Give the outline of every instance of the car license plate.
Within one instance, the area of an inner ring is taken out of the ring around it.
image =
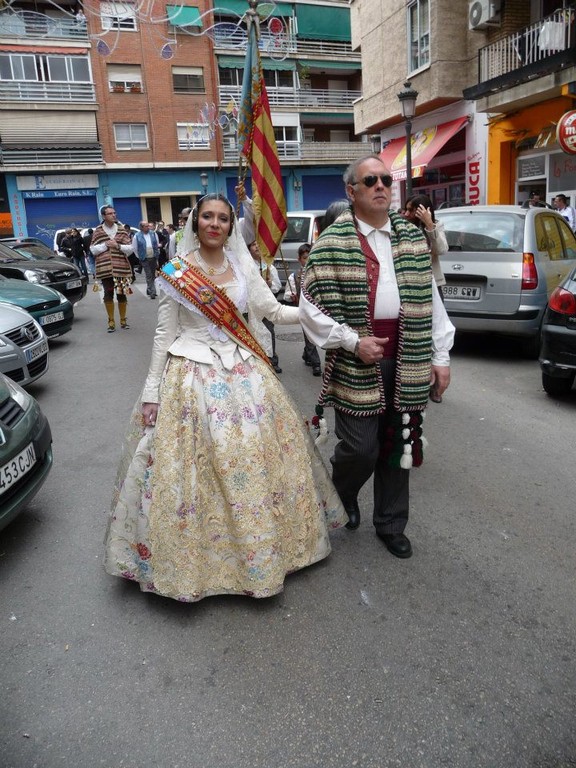
[[[48,344],[45,340],[41,344],[33,348],[26,349],[25,353],[26,355],[26,361],[29,363],[37,359],[42,356],[48,352]]]
[[[453,299],[468,300],[480,299],[480,287],[453,285],[444,285],[442,288],[444,297]]]
[[[34,466],[36,462],[35,452],[33,443],[30,443],[25,449],[0,468],[0,495],[4,493],[22,477],[28,473]]]
[[[61,312],[57,312],[47,315],[43,316],[40,320],[41,325],[47,325],[64,319],[64,312],[60,311]]]
[[[72,280],[67,282],[66,284],[66,288],[67,290],[74,289],[82,286],[82,279],[75,279],[77,280]]]

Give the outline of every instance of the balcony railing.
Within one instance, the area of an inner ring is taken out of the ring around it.
[[[482,48],[479,52],[479,82],[481,83],[531,65],[537,64],[562,51],[567,51],[574,46],[574,9],[559,10],[526,28]]]
[[[276,143],[280,160],[292,160],[301,162],[320,163],[346,163],[370,153],[370,145],[364,142],[311,142],[281,141]],[[224,142],[224,162],[238,162],[238,150],[235,140],[227,136]]]
[[[0,166],[43,166],[59,164],[103,164],[102,147],[98,144],[76,147],[64,146],[60,147],[42,146],[27,147],[21,146],[15,147],[7,145],[0,146]]]
[[[343,109],[353,112],[353,102],[363,94],[360,90],[305,89],[298,90],[287,88],[277,88],[271,87],[266,89],[270,105],[274,107],[289,107],[302,110],[323,108],[332,109]],[[241,88],[234,86],[221,86],[219,90],[219,96],[221,108],[225,109],[232,99],[239,105],[241,101]]]
[[[63,82],[15,81],[5,81],[0,81],[0,101],[39,101],[62,102],[95,102],[95,92],[94,85],[89,83]]]
[[[50,17],[43,14],[30,11],[16,10],[7,10],[0,12],[0,37],[15,37],[40,39],[44,38],[53,39],[74,39],[88,41],[88,34],[86,24],[69,17]]]
[[[352,50],[351,43],[346,41],[305,40],[299,39],[291,35],[278,37],[269,34],[262,30],[259,45],[261,53],[276,58],[284,56],[291,57],[310,57],[316,59],[320,56],[329,56],[353,62],[361,62],[361,53]],[[239,30],[232,32],[234,25],[230,25],[230,33],[217,29],[215,30],[214,43],[216,50],[229,51],[245,50],[246,44],[246,34]]]

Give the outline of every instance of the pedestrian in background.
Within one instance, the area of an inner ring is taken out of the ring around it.
[[[311,244],[302,244],[298,250],[298,260],[300,265],[300,269],[289,276],[285,287],[284,302],[290,305],[299,305],[300,299],[302,277],[309,255],[311,248]],[[320,376],[322,372],[321,367],[320,358],[316,346],[311,342],[303,330],[304,342],[304,349],[302,357],[305,364],[312,367],[313,376]]]
[[[168,240],[166,248],[167,250],[167,257],[169,261],[174,258],[176,254],[176,228],[173,224],[169,223],[166,228],[167,230]]]
[[[133,292],[130,287],[133,275],[128,256],[133,253],[130,236],[122,225],[117,222],[116,213],[113,207],[105,205],[99,210],[103,221],[94,231],[92,238],[91,251],[95,259],[95,269],[96,279],[101,282],[104,293],[104,302],[108,319],[108,333],[115,332],[114,294],[117,300],[121,328],[125,329],[129,328],[127,320],[127,295]]]
[[[80,270],[83,275],[88,276],[85,260],[84,242],[78,229],[72,228],[67,231],[65,238],[62,241],[61,247],[66,256],[72,260],[76,267]]]
[[[93,228],[88,228],[83,238],[83,245],[86,262],[87,262],[88,270],[93,279],[95,276],[95,265],[94,258],[90,249],[92,238],[93,232]]]
[[[132,248],[135,254],[138,258],[145,275],[147,286],[147,294],[150,299],[156,299],[156,295],[155,280],[158,267],[158,259],[160,250],[157,236],[152,226],[149,222],[141,221],[139,225],[140,231],[133,236],[132,243]]]
[[[321,226],[320,233],[334,222],[345,210],[349,210],[350,204],[348,200],[344,199],[339,199],[334,201],[330,204],[321,220]]]
[[[436,220],[434,209],[431,199],[425,195],[416,195],[406,200],[405,213],[406,218],[421,229],[429,245],[432,258],[432,271],[440,297],[444,301],[442,287],[447,283],[440,262],[440,256],[448,252],[449,248],[445,233],[444,224]]]
[[[568,198],[563,194],[557,194],[553,201],[555,209],[564,217],[572,231],[576,233],[576,214],[574,208],[568,204]]]

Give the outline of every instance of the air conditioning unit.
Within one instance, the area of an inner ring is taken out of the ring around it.
[[[500,0],[470,0],[469,5],[469,30],[480,30],[485,29],[491,26],[496,26],[500,24],[500,18],[501,4]]]

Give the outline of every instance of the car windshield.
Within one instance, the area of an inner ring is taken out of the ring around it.
[[[297,216],[291,215],[288,219],[287,229],[284,238],[284,242],[306,242],[308,238],[310,217],[308,216]]]
[[[34,244],[27,243],[22,245],[15,245],[11,247],[16,251],[24,258],[32,260],[48,260],[54,258],[54,255],[47,247]]]
[[[10,248],[0,243],[0,263],[4,263],[4,264],[22,260],[22,258],[17,252]]]
[[[449,212],[437,212],[437,218],[444,223],[445,231],[450,251],[483,252],[521,252],[523,248],[523,236],[525,219],[523,215],[508,212],[486,211],[451,211]]]

